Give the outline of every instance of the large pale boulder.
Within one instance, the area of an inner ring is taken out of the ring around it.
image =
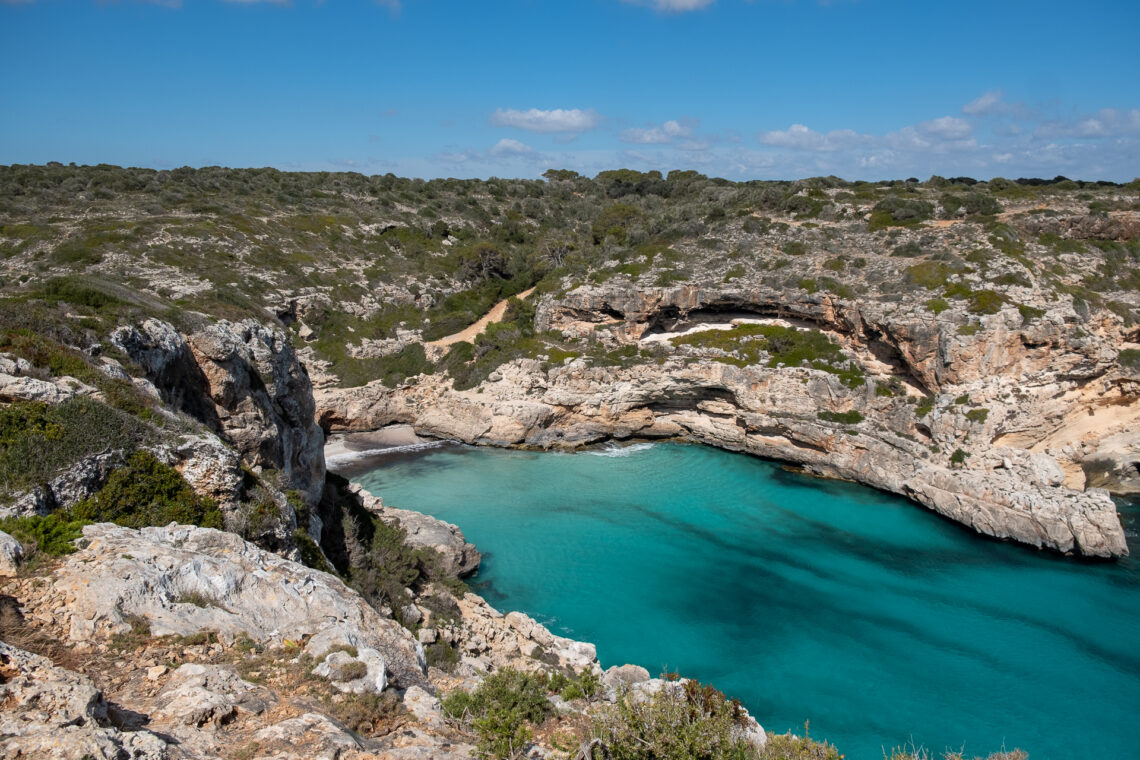
[[[297,642],[334,630],[346,633],[357,646],[375,649],[386,663],[390,678],[401,687],[426,684],[416,642],[408,631],[390,619],[384,618],[337,578],[257,548],[235,535],[210,529],[176,525],[136,530],[101,523],[83,528],[88,545],[68,558],[52,575],[53,591],[62,610],[61,619],[72,641],[88,641],[108,633],[128,631],[130,615],[145,618],[153,635],[186,635],[211,630],[227,638],[243,634],[259,642]]]

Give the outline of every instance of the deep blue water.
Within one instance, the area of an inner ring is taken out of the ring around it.
[[[450,446],[406,456],[390,455],[354,479],[391,506],[417,509],[458,524],[485,555],[473,588],[502,610],[521,609],[563,635],[595,642],[603,667],[629,662],[699,678],[740,699],[769,731],[800,730],[809,718],[812,736],[833,741],[850,760],[881,760],[884,750],[911,741],[938,752],[951,748],[978,754],[1016,746],[1029,751],[1031,759],[1140,758],[1140,562],[1088,563],[981,538],[904,500],[853,484],[807,478],[758,459],[699,446],[647,444],[563,455]],[[1136,510],[1124,513],[1133,536]]]

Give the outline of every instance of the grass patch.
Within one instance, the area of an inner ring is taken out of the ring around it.
[[[865,384],[865,375],[862,369],[845,355],[822,331],[772,325],[741,325],[729,330],[709,330],[671,339],[673,345],[719,350],[727,355],[712,357],[716,360],[742,367],[758,364],[765,352],[768,356],[767,366],[773,368],[783,365],[789,367],[807,366],[837,375],[843,384],[853,388]]]
[[[854,425],[862,422],[864,418],[862,414],[856,410],[852,410],[845,412],[834,412],[825,410],[817,413],[818,418],[825,421],[838,423],[848,425]]]

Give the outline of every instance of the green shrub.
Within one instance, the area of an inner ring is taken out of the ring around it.
[[[985,408],[976,408],[968,411],[965,416],[971,422],[979,424],[984,423],[988,416],[989,410]]]
[[[1037,308],[1022,304],[1018,304],[1017,308],[1022,318],[1022,324],[1026,325],[1043,316],[1047,312],[1043,309]]]
[[[954,271],[945,262],[925,261],[905,269],[905,276],[908,282],[927,289],[938,289],[945,286],[949,277]]]
[[[35,553],[51,556],[59,556],[76,551],[74,541],[82,536],[82,527],[88,523],[82,520],[75,519],[64,513],[57,512],[44,516],[13,517],[0,519],[0,530],[10,535],[30,550],[29,556]]]
[[[921,418],[933,410],[935,403],[935,398],[932,396],[927,396],[914,408],[916,418]]]
[[[928,219],[932,216],[934,208],[929,202],[892,195],[882,200],[873,207],[871,217],[868,223],[868,229],[873,232],[891,226],[915,226]]]
[[[728,699],[715,688],[692,681],[686,681],[682,684],[670,683],[647,700],[634,699],[628,694],[619,694],[616,704],[598,709],[591,725],[591,737],[605,746],[605,755],[614,760],[642,760],[647,757],[673,760],[753,760],[758,757],[757,749],[744,739],[739,730],[746,719],[738,701]]]
[[[45,286],[45,292],[49,302],[61,301],[76,305],[89,307],[98,310],[108,306],[122,303],[121,299],[103,289],[93,286],[88,278],[81,278],[73,276],[55,278],[48,281]]]
[[[447,695],[442,702],[444,713],[474,729],[477,735],[477,750],[482,757],[511,758],[530,741],[532,735],[529,725],[539,724],[553,711],[546,697],[546,680],[544,676],[525,673],[506,668],[489,675],[472,693],[456,690]]]
[[[608,237],[612,237],[619,244],[623,244],[627,241],[630,228],[644,220],[644,213],[636,207],[628,204],[618,203],[608,207],[601,212],[595,220],[591,230],[594,243],[599,245]]]
[[[981,315],[986,314],[995,314],[1000,311],[1005,301],[1005,297],[998,293],[992,290],[985,289],[972,292],[969,298],[969,309],[972,313]]]
[[[937,298],[933,299],[930,299],[925,302],[925,305],[928,310],[937,315],[949,308],[949,303],[945,300],[941,298]]]
[[[161,526],[171,522],[221,529],[223,525],[221,512],[212,500],[198,495],[174,468],[161,462],[150,452],[140,450],[131,455],[124,467],[114,470],[103,487],[92,497],[75,506],[73,513],[76,518],[93,522],[111,522],[128,527]]]
[[[1140,350],[1136,349],[1122,349],[1118,355],[1118,362],[1122,368],[1134,370],[1140,370]]]
[[[0,497],[10,497],[19,492],[49,481],[83,458],[109,450],[130,450],[150,440],[154,432],[141,420],[89,398],[79,397],[55,406],[34,402],[16,402],[0,407]]]
[[[429,667],[435,667],[449,673],[453,672],[459,661],[459,652],[455,647],[440,639],[424,648],[425,659]]]
[[[294,544],[300,552],[302,563],[311,568],[321,571],[335,574],[334,570],[327,563],[317,544],[305,530],[299,528],[294,530],[292,537]]]
[[[849,425],[854,425],[860,423],[864,418],[862,414],[856,410],[852,410],[845,412],[834,412],[825,410],[817,413],[817,417],[822,420],[832,422]]]
[[[780,735],[768,733],[766,746],[760,753],[757,760],[842,760],[844,755],[840,754],[835,746],[827,742],[818,742],[807,736],[797,736],[790,733]]]
[[[963,464],[970,455],[961,448],[957,448],[952,454],[950,458],[950,463],[955,466]]]

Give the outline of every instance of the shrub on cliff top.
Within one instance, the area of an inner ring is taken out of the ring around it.
[[[107,450],[132,449],[149,439],[152,433],[146,424],[134,417],[96,401],[80,397],[52,406],[36,402],[17,402],[0,407],[0,499],[49,481],[81,459]]]
[[[7,533],[22,543],[32,556],[37,553],[49,556],[58,556],[74,552],[76,548],[74,541],[81,537],[84,521],[73,519],[66,514],[54,513],[44,516],[13,517],[0,519],[0,531]]]
[[[676,760],[755,760],[760,757],[754,745],[744,739],[741,729],[746,719],[739,702],[727,698],[715,688],[690,680],[680,684],[668,684],[647,700],[632,699],[629,694],[620,694],[616,703],[599,710],[592,724],[591,736],[605,747],[605,755],[615,760],[638,760],[649,757]]]
[[[471,694],[457,689],[446,696],[442,704],[445,714],[461,721],[475,730],[478,736],[477,749],[481,756],[501,758],[515,757],[533,737],[528,724],[541,723],[553,710],[546,697],[546,679],[542,675],[526,673],[506,668],[487,677]]]
[[[131,455],[125,466],[112,472],[105,485],[92,497],[78,504],[72,511],[75,518],[92,522],[111,522],[128,527],[160,526],[173,522],[222,529],[222,513],[211,499],[197,495],[177,470],[161,462],[150,452],[140,450]]]

